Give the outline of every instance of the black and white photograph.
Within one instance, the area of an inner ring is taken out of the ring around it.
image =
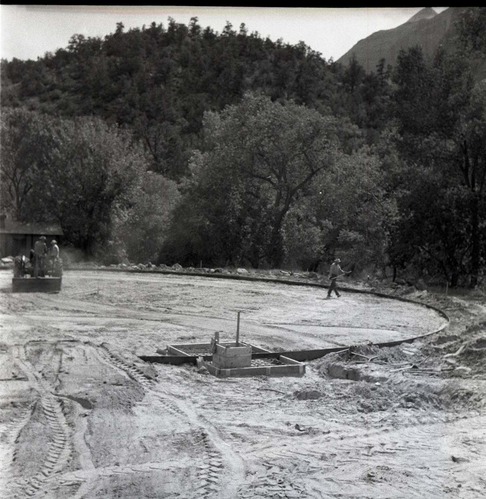
[[[486,495],[486,7],[263,6],[0,4],[0,499],[483,499]]]

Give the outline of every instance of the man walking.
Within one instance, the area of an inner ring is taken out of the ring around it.
[[[330,285],[328,291],[327,298],[331,298],[332,291],[334,291],[337,297],[341,297],[338,290],[337,281],[340,276],[349,273],[342,270],[340,266],[341,260],[337,257],[332,264],[330,268],[329,273]]]

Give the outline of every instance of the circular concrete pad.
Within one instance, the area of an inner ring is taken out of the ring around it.
[[[418,304],[343,290],[340,298],[325,299],[328,290],[314,286],[298,286],[281,283],[169,274],[83,271],[67,271],[63,277],[62,291],[58,294],[34,293],[8,294],[10,276],[6,271],[0,275],[3,298],[9,305],[2,321],[11,325],[4,330],[5,339],[14,334],[17,342],[27,330],[24,324],[34,322],[45,329],[42,334],[43,339],[58,339],[68,337],[85,341],[101,340],[114,343],[139,355],[151,355],[159,348],[172,344],[208,342],[218,330],[222,341],[233,341],[236,336],[237,313],[240,312],[240,340],[268,349],[293,350],[345,346],[368,342],[377,343],[417,337],[433,331],[444,325],[445,320],[437,311]],[[23,340],[32,340],[31,333]]]

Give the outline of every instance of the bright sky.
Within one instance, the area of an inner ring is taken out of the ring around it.
[[[9,60],[15,57],[23,60],[40,58],[47,52],[54,52],[59,48],[66,48],[69,40],[73,34],[82,34],[87,37],[102,37],[115,31],[117,22],[122,22],[126,30],[144,25],[148,26],[153,22],[167,26],[169,16],[177,22],[187,25],[192,17],[197,17],[199,25],[203,28],[210,26],[216,33],[221,33],[228,21],[237,32],[241,23],[245,24],[249,33],[256,32],[275,41],[281,38],[283,42],[295,45],[301,41],[327,59],[337,60],[362,39],[377,31],[392,29],[408,21],[422,7],[344,7],[340,8],[256,7],[148,6],[56,5],[0,5],[0,57]],[[447,7],[433,7],[438,14]]]

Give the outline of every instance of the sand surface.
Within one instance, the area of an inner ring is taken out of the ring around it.
[[[0,497],[93,498],[254,498],[293,497],[402,498],[483,497],[486,490],[486,416],[484,406],[486,381],[481,328],[473,331],[468,340],[476,357],[465,367],[446,354],[462,344],[461,334],[469,319],[478,322],[486,313],[480,304],[463,316],[434,347],[429,339],[377,351],[371,346],[360,355],[334,354],[308,363],[303,377],[217,378],[191,364],[178,366],[144,363],[138,355],[154,355],[169,344],[206,343],[218,330],[223,341],[235,339],[237,315],[240,311],[240,339],[273,351],[360,345],[420,336],[444,326],[444,318],[434,310],[420,305],[368,295],[343,292],[340,299],[323,300],[327,290],[314,287],[173,275],[77,271],[65,272],[61,293],[10,293],[11,272],[1,271],[0,276]]]

